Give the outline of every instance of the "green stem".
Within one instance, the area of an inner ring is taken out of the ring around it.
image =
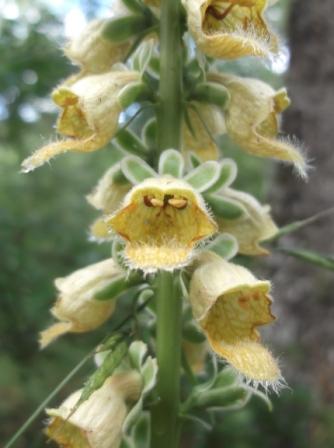
[[[182,117],[182,40],[181,19],[182,21],[180,0],[163,0],[161,3],[160,45],[160,88],[159,92],[160,98],[160,103],[158,119],[158,141],[159,151],[161,152],[165,149],[171,148],[180,149],[180,144]]]
[[[178,444],[178,419],[180,399],[181,342],[181,323],[182,301],[175,287],[173,274],[168,272],[160,272],[158,276],[157,305],[157,357],[159,369],[157,385],[158,403],[152,410],[151,448],[176,448]],[[157,156],[166,149],[171,148],[180,149],[182,117],[182,52],[181,7],[180,0],[162,0],[161,5],[160,42],[160,86],[159,91],[160,101],[158,115],[158,149]]]
[[[152,411],[151,448],[174,448],[178,446],[177,433],[179,408],[180,380],[181,342],[181,318],[182,302],[180,297],[176,293],[174,282],[173,274],[168,272],[160,272],[158,280],[157,309],[157,357],[159,369],[158,377],[157,390],[159,401]]]

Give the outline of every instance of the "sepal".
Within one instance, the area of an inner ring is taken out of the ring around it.
[[[212,193],[220,190],[229,186],[233,183],[236,178],[237,174],[237,166],[233,159],[225,159],[220,162],[220,173],[219,177],[215,183],[205,192],[208,193]]]
[[[233,258],[237,255],[239,248],[238,241],[234,236],[227,233],[222,233],[217,237],[207,246],[207,250],[215,253],[226,260],[229,260]]]
[[[132,15],[130,16],[123,17],[116,19],[112,19],[107,22],[104,27],[103,32],[103,37],[115,43],[121,43],[126,41],[135,36],[144,32],[147,28],[151,26],[151,20],[143,15]]]
[[[205,194],[204,197],[207,203],[213,211],[215,216],[219,218],[223,218],[227,219],[232,220],[240,218],[244,215],[244,208],[236,202],[225,198],[223,196],[216,194]]]
[[[219,107],[223,110],[227,107],[229,102],[230,96],[229,91],[225,87],[220,84],[213,82],[204,82],[197,84],[196,88],[191,92],[190,96],[190,100],[194,100],[199,102],[213,104]]]
[[[135,133],[128,129],[120,129],[116,135],[116,144],[126,151],[140,157],[146,157],[148,154],[148,150],[147,148],[136,135]]]
[[[121,164],[121,168],[124,175],[130,182],[134,185],[140,184],[142,182],[146,179],[158,176],[157,175],[156,172],[144,161],[138,157],[132,156],[128,156],[122,160]]]
[[[119,93],[117,98],[120,105],[124,110],[134,103],[152,99],[152,95],[146,84],[142,82],[133,82],[123,87]]]
[[[159,162],[159,171],[158,169],[160,175],[170,175],[177,178],[182,178],[183,173],[184,169],[184,160],[181,154],[177,151],[173,149],[168,149],[163,152],[160,157]]]
[[[196,168],[185,176],[185,181],[188,183],[200,193],[204,192],[210,188],[218,179],[220,175],[220,166],[217,162],[213,161],[207,161]]]

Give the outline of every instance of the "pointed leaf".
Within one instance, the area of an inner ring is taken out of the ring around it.
[[[179,151],[173,149],[169,149],[164,151],[161,155],[159,161],[159,174],[164,175],[170,175],[177,178],[181,178],[183,173],[184,167],[184,159]]]
[[[129,156],[124,158],[121,163],[121,167],[122,171],[125,176],[131,183],[135,185],[140,183],[146,179],[152,177],[156,177],[157,175],[153,169],[144,161],[138,157],[133,156]]]
[[[218,191],[224,187],[226,188],[227,187],[231,185],[234,181],[237,175],[237,166],[235,162],[231,159],[226,159],[221,162],[220,163],[220,174],[218,179],[206,192],[206,193],[210,193]]]
[[[279,230],[272,238],[265,240],[269,242],[278,240],[280,238],[285,235],[289,234],[296,231],[321,219],[334,213],[334,207],[331,207],[312,216],[302,220],[295,221],[279,229]]]
[[[322,255],[316,252],[310,250],[300,249],[289,249],[280,247],[276,249],[286,254],[292,256],[301,260],[321,267],[330,270],[334,270],[334,257],[330,256]]]
[[[238,252],[239,247],[238,246],[238,242],[234,236],[227,233],[223,233],[216,238],[208,245],[207,249],[214,252],[226,260],[232,259]]]
[[[216,217],[220,218],[229,219],[234,220],[232,219],[237,219],[243,216],[244,210],[242,206],[232,200],[226,199],[222,196],[217,194],[205,194],[204,197],[205,200],[212,209]]]
[[[110,353],[108,353],[100,367],[92,374],[86,383],[83,389],[80,397],[78,402],[75,407],[76,408],[90,397],[93,392],[99,389],[103,385],[107,378],[111,376],[116,369],[118,367],[128,351],[127,344],[123,341],[117,344]]]
[[[117,132],[115,141],[120,147],[126,151],[138,156],[147,156],[148,152],[147,148],[141,141],[131,130],[127,129],[122,129]]]
[[[190,342],[197,344],[202,343],[206,340],[205,336],[195,324],[194,322],[190,322],[186,324],[185,324],[183,328],[183,338]]]
[[[200,192],[204,192],[210,188],[218,179],[220,174],[220,167],[218,163],[214,161],[207,161],[196,168],[187,175],[185,179],[191,186]]]

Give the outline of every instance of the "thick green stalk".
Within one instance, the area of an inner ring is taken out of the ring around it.
[[[158,280],[157,309],[157,356],[159,369],[158,376],[157,390],[159,401],[152,411],[151,448],[174,448],[178,446],[177,435],[177,424],[179,410],[180,380],[181,338],[181,312],[182,302],[179,295],[175,294],[175,288],[173,274],[168,272],[160,272]]]
[[[151,448],[176,448],[178,444],[177,428],[180,398],[181,341],[181,322],[182,302],[180,296],[176,293],[173,274],[168,272],[159,272],[158,277],[157,302],[157,357],[159,368],[157,387],[159,402],[152,410]],[[181,31],[181,9],[180,0],[162,0],[161,5],[160,48],[160,100],[158,120],[158,149],[159,153],[166,149],[171,148],[180,149],[182,115],[181,105],[182,95],[182,54]]]

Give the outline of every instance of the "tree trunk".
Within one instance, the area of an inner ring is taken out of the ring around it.
[[[314,168],[310,172],[308,184],[292,176],[289,169],[279,169],[272,195],[274,214],[281,225],[311,215],[334,205],[334,23],[334,0],[295,0],[292,5],[289,27],[289,32],[291,55],[291,66],[288,74],[287,85],[292,101],[292,107],[284,118],[284,130],[302,141],[308,149],[307,154]],[[274,331],[278,336],[283,360],[289,357],[285,362],[294,372],[288,372],[289,380],[295,384],[300,381],[312,385],[324,399],[333,400],[334,396],[333,372],[334,368],[334,280],[333,272],[302,263],[298,260],[274,254],[272,258],[273,278],[279,321]],[[292,236],[286,237],[281,244],[290,248],[295,247],[311,249],[327,254],[334,254],[334,215],[318,222]]]

